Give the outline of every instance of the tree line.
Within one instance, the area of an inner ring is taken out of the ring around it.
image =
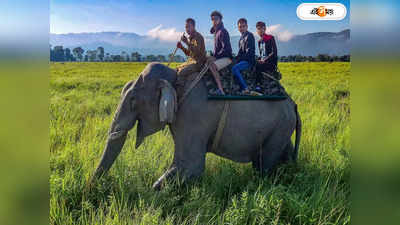
[[[53,49],[50,45],[50,61],[59,62],[77,61],[80,62],[156,62],[168,62],[172,54],[167,55],[169,56],[159,55],[148,55],[144,56],[137,52],[127,53],[126,51],[122,51],[121,54],[117,54],[113,55],[105,52],[103,47],[99,47],[95,50],[87,50],[86,54],[84,49],[80,47],[77,47],[73,49],[65,48],[64,50],[63,46],[55,46]],[[303,56],[299,54],[298,55],[280,56],[279,59],[280,62],[350,62],[350,55],[337,56],[333,56],[326,54],[320,54],[316,56]],[[172,62],[184,62],[185,58],[179,55],[174,55]]]
[[[337,56],[333,56],[326,54],[320,54],[316,56],[309,56],[295,55],[283,56],[279,57],[279,61],[282,62],[350,62],[350,55]]]
[[[122,51],[121,54],[115,54],[105,53],[105,52],[103,47],[99,47],[95,50],[89,50],[85,51],[82,47],[77,47],[71,50],[70,48],[63,48],[63,46],[50,46],[50,61],[55,62],[75,62],[73,61],[82,62],[156,62],[168,62],[172,54],[167,55],[169,56],[159,55],[141,55],[140,53],[136,52],[129,53],[125,51]],[[179,55],[175,55],[172,60],[174,62],[184,62],[185,58]]]

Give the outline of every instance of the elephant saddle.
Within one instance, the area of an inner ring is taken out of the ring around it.
[[[256,91],[264,96],[279,96],[286,97],[287,94],[284,88],[281,84],[278,79],[275,79],[275,73],[274,75],[266,73],[256,74],[256,70],[250,69],[252,70],[248,70],[240,71],[248,87],[252,91]],[[232,64],[227,67],[219,71],[220,73],[221,81],[225,94],[231,96],[242,96],[244,95],[240,90],[239,84],[232,73]],[[215,81],[211,73],[209,75],[204,77],[208,91],[209,96],[217,95],[218,88]],[[257,83],[257,75],[262,77]]]
[[[281,97],[281,99],[285,99],[288,95],[278,79],[275,79],[276,75],[263,72],[259,75],[262,79],[256,83],[256,77],[257,75],[255,70],[245,70],[240,72],[241,73],[248,86],[250,90],[255,90],[263,95],[255,97],[265,97],[262,99],[269,99],[269,97]],[[176,87],[178,99],[183,100],[186,96],[197,83],[199,78],[204,79],[205,81],[208,92],[208,96],[217,96],[218,87],[211,72],[208,68],[204,68],[202,72],[196,72],[186,76],[178,76],[176,83]],[[232,63],[230,65],[224,68],[219,71],[223,88],[227,96],[244,96],[240,89],[239,83],[235,79],[232,73]],[[250,98],[255,96],[247,96]]]

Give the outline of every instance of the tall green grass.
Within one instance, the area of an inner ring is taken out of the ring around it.
[[[207,154],[206,171],[201,178],[178,188],[173,182],[159,192],[153,191],[150,186],[167,168],[172,160],[174,145],[170,134],[167,129],[149,137],[139,149],[134,150],[136,128],[130,131],[125,146],[109,173],[89,192],[85,191],[86,182],[100,159],[114,111],[119,101],[121,89],[126,82],[137,77],[146,64],[142,63],[52,63],[50,67],[51,72],[50,87],[50,218],[51,224],[252,224],[348,224],[350,220],[349,208],[350,146],[350,95],[349,91],[350,73],[350,63],[281,63],[279,67],[283,75],[282,82],[288,92],[298,104],[303,123],[303,132],[297,165],[282,165],[275,175],[261,179],[253,170],[250,164],[235,163],[211,154]]]

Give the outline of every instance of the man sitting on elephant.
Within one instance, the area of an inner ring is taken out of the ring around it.
[[[188,60],[180,66],[178,68],[178,76],[186,76],[191,74],[195,72],[199,72],[201,70],[207,59],[206,57],[205,44],[203,36],[195,30],[195,20],[191,18],[186,19],[186,23],[185,27],[186,31],[189,35],[189,39],[183,35],[181,39],[177,44],[177,48],[181,49],[188,58]],[[181,41],[185,43],[188,47],[187,49],[182,45]]]
[[[232,72],[236,79],[239,83],[240,87],[242,93],[247,95],[252,94],[248,87],[245,80],[243,78],[241,71],[252,68],[255,64],[255,39],[252,33],[247,30],[248,28],[247,21],[244,17],[238,20],[238,29],[241,35],[239,42],[239,50],[236,59],[237,63],[232,67]]]
[[[270,73],[276,71],[277,69],[278,57],[277,48],[274,36],[266,34],[266,25],[264,22],[260,21],[256,23],[256,27],[257,33],[260,37],[258,44],[260,56],[256,63],[256,69],[257,73],[256,82],[258,84],[260,84],[263,78],[261,74],[263,73],[261,72],[266,72]],[[256,88],[259,89],[259,87]]]
[[[222,68],[230,64],[232,56],[232,51],[229,34],[227,30],[224,27],[222,20],[222,14],[216,10],[211,13],[211,18],[213,26],[210,31],[214,36],[214,51],[213,56],[208,59],[209,65],[210,65],[210,69],[216,81],[220,94],[225,95],[220,79],[220,75],[218,71],[218,67],[217,64],[222,66]]]

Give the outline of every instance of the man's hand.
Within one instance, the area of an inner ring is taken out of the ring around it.
[[[189,42],[186,36],[184,35],[182,35],[181,40],[182,41],[186,44],[190,43]]]
[[[268,56],[264,58],[259,60],[258,61],[259,64],[263,64],[267,63],[270,58],[270,56]]]
[[[182,43],[179,41],[178,40],[177,45],[176,47],[180,49],[183,49]]]

